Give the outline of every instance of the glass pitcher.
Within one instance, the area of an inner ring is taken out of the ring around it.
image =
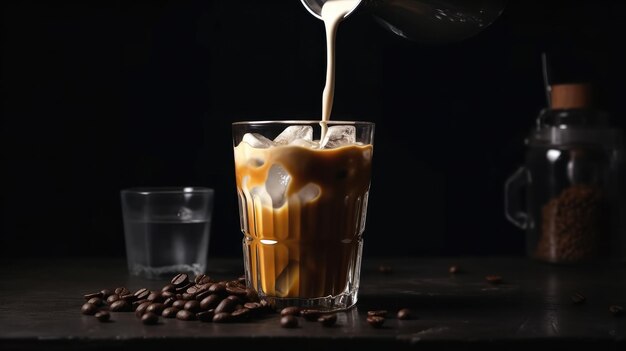
[[[509,177],[505,185],[505,210],[507,218],[515,225],[527,231],[526,247],[528,256],[538,260],[553,263],[573,263],[611,257],[624,260],[626,251],[626,226],[623,133],[618,129],[610,126],[607,114],[589,107],[583,102],[567,94],[567,90],[577,91],[570,86],[562,90],[569,102],[555,104],[541,111],[536,121],[536,125],[526,139],[526,149],[525,164]]]
[[[376,22],[392,33],[406,39],[417,42],[432,43],[442,43],[460,41],[478,34],[496,20],[504,10],[508,0],[362,0],[355,2],[355,8],[351,11],[346,16],[360,8],[372,15]],[[300,0],[305,8],[314,16],[321,20],[321,7],[329,0]]]

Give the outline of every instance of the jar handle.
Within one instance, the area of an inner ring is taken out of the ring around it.
[[[521,229],[526,229],[528,225],[528,215],[525,209],[523,209],[521,188],[525,186],[529,183],[529,173],[525,167],[520,167],[505,181],[505,215],[508,220]]]

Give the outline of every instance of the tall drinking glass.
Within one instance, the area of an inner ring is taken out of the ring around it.
[[[245,271],[247,283],[258,291],[259,295],[275,307],[297,306],[329,310],[341,310],[349,308],[357,302],[363,241],[370,182],[373,147],[374,124],[369,122],[335,121],[327,123],[327,132],[323,133],[319,121],[253,121],[233,123],[234,156],[241,228],[244,235],[243,246]]]

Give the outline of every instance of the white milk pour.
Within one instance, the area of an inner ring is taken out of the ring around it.
[[[335,74],[335,42],[337,29],[339,24],[349,12],[355,8],[361,0],[327,0],[324,4],[321,11],[321,16],[325,26],[327,46],[327,62],[326,83],[323,91],[322,104],[322,120],[320,123],[322,129],[320,141],[323,141],[327,131],[327,123],[330,119],[334,96]]]

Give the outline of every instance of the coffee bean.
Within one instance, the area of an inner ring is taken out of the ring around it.
[[[241,276],[237,279],[239,283],[245,286],[247,282],[246,281],[246,277],[247,276],[243,275]]]
[[[130,292],[127,288],[123,287],[119,287],[115,289],[114,293],[121,296],[124,295],[129,294]]]
[[[145,288],[142,288],[138,290],[133,294],[135,296],[137,300],[148,299],[146,298],[150,295],[150,291],[149,290]]]
[[[388,311],[386,310],[371,310],[373,311],[368,311],[367,314],[369,316],[373,316],[386,317],[388,313]]]
[[[214,309],[220,303],[221,299],[220,295],[215,294],[211,294],[200,301],[200,308],[203,310]]]
[[[114,302],[119,300],[120,299],[119,295],[115,294],[113,294],[109,296],[106,301],[107,301],[108,304],[112,304]]]
[[[195,319],[195,313],[191,312],[187,310],[181,310],[177,312],[176,317],[177,319],[185,321],[191,321]]]
[[[103,305],[104,303],[104,302],[101,298],[97,297],[94,297],[90,299],[86,302],[96,305],[98,307]]]
[[[207,310],[209,311],[205,311],[197,313],[196,316],[197,319],[203,322],[212,322],[214,315],[214,310]]]
[[[153,302],[160,302],[164,301],[164,299],[161,294],[160,292],[152,292],[148,295],[147,299],[148,301]]]
[[[371,325],[371,326],[375,328],[379,328],[383,326],[385,319],[384,317],[378,316],[368,316],[367,319],[367,323]]]
[[[113,312],[127,312],[131,310],[131,304],[126,301],[121,299],[114,302],[110,305],[110,310]]]
[[[196,300],[190,300],[186,302],[184,306],[184,309],[194,313],[200,312],[201,309],[200,304],[201,303]]]
[[[318,310],[312,309],[304,309],[300,310],[300,316],[302,316],[305,320],[310,321],[317,321],[317,320],[322,314],[322,312]]]
[[[337,319],[337,315],[334,313],[330,313],[332,314],[325,314],[319,317],[318,320],[324,327],[329,327],[333,326],[336,323]]]
[[[213,283],[212,282],[208,282],[208,283],[201,284],[197,284],[195,285],[197,289],[196,295],[197,294],[208,290]]]
[[[207,290],[209,289],[207,289],[195,295],[195,299],[199,301],[201,301],[205,298],[211,295],[212,293]]]
[[[90,303],[84,303],[81,308],[81,313],[87,315],[93,315],[98,311],[98,307],[94,304]]]
[[[102,296],[103,296],[101,292],[99,292],[95,293],[85,294],[84,297],[85,300],[89,300],[93,298],[102,298]]]
[[[183,293],[182,296],[183,299],[186,300],[190,300],[195,299],[195,294]]]
[[[225,283],[219,282],[220,283],[215,283],[210,286],[208,290],[209,291],[212,293],[218,294],[221,295],[226,295],[226,288]]]
[[[498,284],[502,283],[502,277],[498,275],[487,275],[485,278],[487,281],[488,282],[492,284]]]
[[[252,311],[250,312],[254,312],[262,308],[262,305],[258,302],[248,302],[244,304],[244,307],[250,310]]]
[[[180,309],[173,307],[168,307],[164,309],[161,314],[163,318],[175,318]]]
[[[163,287],[161,290],[163,292],[175,292],[176,288],[173,284],[168,284],[164,286]]]
[[[212,320],[215,323],[223,323],[230,322],[231,320],[231,313],[227,312],[218,312],[220,313],[215,312],[215,313]]]
[[[114,312],[126,312],[131,310],[130,305],[127,301],[123,300],[117,300],[110,305],[110,310]]]
[[[145,299],[141,300],[139,300],[132,302],[131,306],[133,310],[136,310],[138,306],[139,306],[145,302],[150,302]]]
[[[180,299],[173,302],[172,307],[174,307],[178,309],[184,309],[184,307],[187,301],[185,300]]]
[[[244,288],[237,286],[228,286],[227,285],[226,290],[228,294],[233,295],[241,297],[245,297],[248,293],[248,291]]]
[[[189,283],[188,276],[187,274],[183,273],[179,273],[171,280],[171,284],[178,288],[188,284]]]
[[[191,286],[187,288],[186,293],[193,295],[194,295],[198,292],[198,288],[195,286]]]
[[[208,278],[206,274],[199,274],[195,276],[194,281],[195,284],[200,284],[200,283],[203,279]]]
[[[610,313],[614,316],[620,316],[624,313],[624,309],[622,306],[618,305],[611,305],[609,308]]]
[[[296,306],[290,306],[282,309],[280,313],[282,317],[283,316],[290,315],[296,316],[299,316],[300,314],[300,308]]]
[[[236,287],[239,288],[246,288],[237,280],[229,280],[231,281],[227,281],[225,284],[227,288],[231,287],[232,288]]]
[[[232,300],[228,299],[224,299],[219,303],[215,309],[215,313],[218,314],[224,312],[232,312],[236,306],[236,302]]]
[[[136,300],[136,297],[132,294],[128,294],[120,296],[120,299],[122,299],[130,303],[131,303]]]
[[[96,313],[95,314],[94,316],[101,322],[108,322],[110,319],[110,313],[106,311],[100,311]]]
[[[243,308],[238,308],[234,311],[231,314],[231,318],[232,317],[234,321],[236,321],[240,322],[245,321],[249,319],[251,314],[249,309],[245,308],[241,307]]]
[[[453,265],[449,267],[449,273],[451,274],[455,274],[460,273],[460,267],[456,265]]]
[[[181,294],[185,293],[187,289],[193,285],[192,283],[188,283],[183,285],[175,288],[175,293],[180,294]]]
[[[103,299],[105,300],[111,295],[114,293],[112,290],[106,289],[104,289],[100,291],[101,294]]]
[[[165,309],[165,305],[161,303],[151,303],[146,309],[146,313],[151,312],[157,315],[161,315],[164,309]]]
[[[172,292],[167,291],[165,292],[161,292],[161,296],[164,300],[170,298],[174,298],[176,294]]]
[[[228,299],[232,301],[236,304],[238,304],[243,303],[242,299],[239,296],[235,295],[230,295],[225,298]]]
[[[571,299],[574,304],[581,304],[585,302],[586,301],[586,297],[580,293],[578,292],[574,292],[576,293],[572,294]]]
[[[382,265],[378,267],[378,271],[381,273],[385,274],[389,274],[392,273],[393,270],[391,266]]]
[[[175,298],[171,297],[169,298],[167,298],[163,303],[164,306],[167,307],[171,307],[176,300]]]
[[[281,327],[286,328],[294,328],[298,327],[298,320],[295,316],[291,315],[286,315],[281,317],[280,322]]]
[[[410,309],[404,308],[402,309],[400,309],[397,313],[397,318],[401,320],[408,320],[412,318]]]
[[[135,310],[135,315],[139,318],[145,313],[147,309],[152,303],[152,302],[147,301],[143,303],[137,306],[137,307]]]
[[[142,323],[146,325],[154,325],[158,323],[159,319],[158,315],[154,313],[150,312],[146,312],[141,318]]]

